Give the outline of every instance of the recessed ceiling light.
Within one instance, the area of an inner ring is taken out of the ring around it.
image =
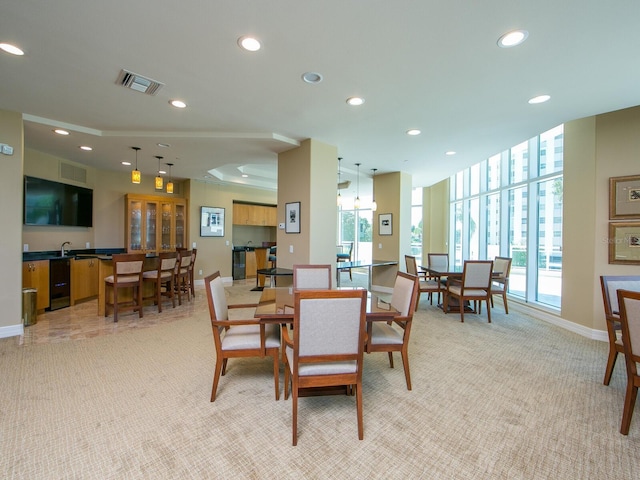
[[[169,103],[173,106],[177,108],[186,108],[187,104],[184,102],[180,100],[171,100]]]
[[[411,129],[406,132],[408,134],[406,135],[414,136],[422,134],[420,133],[422,132],[418,129]]]
[[[456,154],[456,152],[454,151],[449,151],[445,152],[445,155],[450,156],[452,156]]]
[[[19,48],[18,47],[11,44],[5,43],[0,43],[0,49],[8,53],[13,55],[20,56],[24,55],[24,51]]]
[[[62,129],[53,129],[54,133],[65,136],[70,135],[70,132],[66,130]]]
[[[168,148],[172,145],[165,143],[157,143],[157,146],[161,148]]]
[[[165,174],[168,173],[164,170],[159,170],[158,173],[161,174]]]
[[[530,104],[537,104],[546,102],[550,99],[550,95],[540,95],[532,98],[528,100],[529,105]]]
[[[125,166],[131,166],[131,162],[126,161],[122,161],[121,164]]]
[[[257,51],[261,48],[261,44],[256,38],[249,36],[243,36],[238,39],[238,45],[242,48],[248,51],[252,52]]]
[[[515,30],[504,34],[499,38],[497,42],[498,46],[504,48],[508,48],[516,46],[521,44],[527,39],[528,35],[528,31],[524,30]]]
[[[301,77],[304,82],[311,84],[315,84],[319,83],[323,80],[323,76],[319,73],[315,72],[305,72]]]
[[[361,105],[366,101],[361,97],[349,97],[346,101],[346,103],[352,106],[357,106]]]
[[[243,177],[241,178],[248,178],[248,176],[249,175],[245,174],[240,175]]]
[[[91,151],[93,150],[92,147],[84,145],[80,145],[82,146],[79,146],[79,148],[85,151]]]

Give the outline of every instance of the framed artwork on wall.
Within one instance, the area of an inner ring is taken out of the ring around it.
[[[291,203],[285,203],[285,233],[300,233],[300,202],[295,202]]]
[[[224,232],[225,210],[224,208],[201,206],[200,236],[203,237],[224,237]]]
[[[640,222],[616,223],[609,223],[609,264],[625,264],[640,265]]]
[[[386,214],[379,214],[379,235],[392,235],[392,216],[391,212]]]
[[[610,220],[623,219],[640,219],[640,175],[633,175],[635,176],[612,177],[609,179],[610,183],[609,189],[610,199]]]

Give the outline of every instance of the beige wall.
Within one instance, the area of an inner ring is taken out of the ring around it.
[[[0,263],[2,267],[0,271],[0,303],[2,310],[0,317],[0,337],[18,335],[22,332],[22,303],[21,298],[22,286],[20,281],[22,269],[21,244],[22,210],[23,158],[23,124],[21,114],[0,110],[0,143],[6,144],[14,148],[12,156],[0,154],[0,225],[2,225],[2,241],[0,251]]]
[[[447,179],[423,189],[423,243],[422,258],[427,259],[428,253],[448,253],[448,247],[449,198],[449,180]]]
[[[409,255],[411,251],[411,217],[412,179],[409,174],[401,172],[393,172],[385,174],[376,175],[375,182],[376,201],[379,207],[373,216],[372,259],[383,261],[398,261],[400,269],[404,271],[404,255]],[[392,214],[392,236],[379,234],[379,214]]]

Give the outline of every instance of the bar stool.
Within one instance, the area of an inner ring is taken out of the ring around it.
[[[112,256],[113,266],[113,274],[105,278],[105,294],[107,291],[107,287],[111,287],[113,291],[113,302],[109,302],[108,295],[105,295],[105,317],[108,316],[108,307],[111,305],[113,309],[114,319],[114,323],[118,321],[118,315],[119,311],[127,310],[138,311],[140,319],[143,317],[142,289],[143,281],[143,269],[144,261],[146,256],[143,252],[142,254],[115,254]],[[133,299],[121,302],[118,301],[118,291],[124,288],[133,288]]]
[[[143,273],[143,281],[154,283],[154,294],[143,299],[148,299],[153,298],[158,307],[158,313],[162,312],[162,296],[170,298],[172,303],[173,308],[175,308],[174,286],[175,268],[178,257],[178,252],[164,252],[159,255],[157,270],[148,271]]]
[[[181,250],[178,252],[179,258],[175,272],[175,281],[179,304],[182,305],[182,293],[186,293],[188,302],[191,300],[191,273],[190,266],[192,258],[192,251],[186,250]]]

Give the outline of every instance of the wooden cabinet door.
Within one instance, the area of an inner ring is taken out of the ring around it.
[[[80,300],[87,298],[93,297],[98,295],[98,265],[99,259],[87,258],[85,259],[71,259],[71,305]]]
[[[49,260],[40,260],[38,261],[23,262],[22,277],[23,275],[23,288],[37,288],[37,310],[43,310],[49,307],[50,303],[50,292],[49,287],[50,283],[49,276]]]
[[[174,242],[173,249],[180,248],[188,248],[187,243],[188,243],[187,236],[188,227],[187,224],[187,206],[185,201],[175,201],[174,208],[175,223]]]
[[[251,206],[244,204],[233,204],[233,224],[238,225],[250,225],[250,217],[251,215],[250,210]]]
[[[127,197],[125,201],[126,206],[125,219],[125,243],[129,253],[142,251],[143,245],[143,224],[144,202],[140,199]]]
[[[257,275],[257,270],[256,251],[247,251],[245,261],[245,278],[255,278]]]
[[[266,217],[266,221],[265,225],[268,226],[277,226],[277,207],[266,207],[266,211],[265,215]]]

